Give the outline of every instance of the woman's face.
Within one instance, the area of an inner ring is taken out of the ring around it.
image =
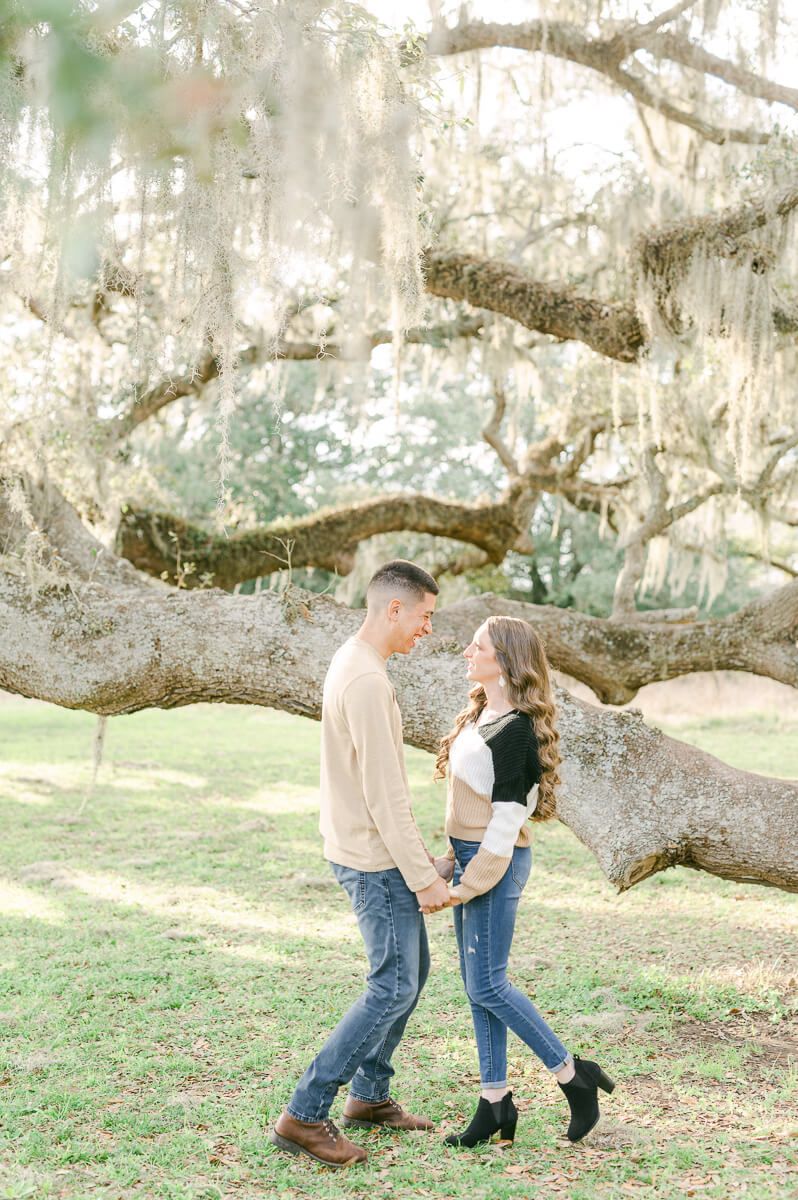
[[[467,661],[467,676],[469,680],[485,685],[497,681],[501,673],[501,669],[496,657],[495,649],[488,634],[487,624],[483,623],[476,631],[472,641],[463,653]]]

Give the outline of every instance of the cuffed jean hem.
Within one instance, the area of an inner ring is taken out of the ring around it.
[[[489,1082],[481,1081],[480,1087],[484,1090],[496,1090],[508,1087],[507,1079],[497,1082]]]
[[[574,1062],[573,1055],[569,1052],[561,1063],[555,1067],[545,1068],[551,1073],[555,1075],[566,1067]]]
[[[317,1116],[313,1117],[309,1117],[298,1113],[289,1102],[286,1106],[286,1112],[295,1120],[304,1124],[316,1124],[326,1118]]]
[[[293,1119],[306,1124],[313,1124],[325,1119],[329,1116],[329,1108],[324,1109],[322,1115],[309,1116],[302,1114],[291,1105],[290,1101],[286,1106],[286,1110]],[[390,1091],[386,1090],[384,1096],[374,1097],[358,1095],[350,1090],[349,1094],[352,1098],[362,1103],[372,1105],[376,1105],[386,1102],[390,1097]],[[502,1085],[490,1085],[493,1086],[504,1086]]]
[[[355,1100],[370,1105],[378,1105],[387,1101],[390,1097],[390,1091],[386,1090],[385,1095],[377,1097],[359,1095],[350,1090],[349,1095]]]

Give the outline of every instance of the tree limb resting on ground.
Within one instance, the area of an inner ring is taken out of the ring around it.
[[[69,586],[43,588],[34,598],[25,579],[6,572],[0,578],[0,689],[109,716],[155,707],[170,708],[202,701],[259,704],[318,718],[325,669],[337,646],[357,629],[363,617],[326,597],[295,591],[236,597],[216,591],[174,591],[146,581],[126,562],[102,550],[60,496],[33,495],[37,518],[69,570]],[[677,862],[731,879],[798,891],[798,783],[745,773],[645,726],[635,714],[605,712],[559,693],[559,718],[564,764],[558,815],[593,852],[609,880],[621,890]],[[436,632],[412,655],[390,664],[410,743],[432,751],[466,698],[468,685],[463,672],[462,649],[487,611],[508,611],[533,618],[554,659],[580,621],[581,647],[597,664],[609,649],[652,647],[657,631],[616,628],[613,648],[607,623],[534,606],[499,603],[483,597],[436,613]],[[798,609],[798,581],[720,623],[730,645],[736,636],[766,639],[771,624],[792,625],[794,657]],[[0,532],[10,534],[9,512],[0,505]]]

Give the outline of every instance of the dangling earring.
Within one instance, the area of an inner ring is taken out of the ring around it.
[[[500,675],[499,678],[498,682],[500,687],[504,687],[505,685],[505,680],[503,675]]]

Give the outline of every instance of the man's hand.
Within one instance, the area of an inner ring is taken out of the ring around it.
[[[454,860],[446,857],[433,858],[433,864],[439,876],[447,882],[451,881],[454,871]]]
[[[450,902],[449,891],[445,881],[439,876],[435,882],[423,890],[416,892],[416,897],[421,911],[425,914],[436,912],[449,906]]]

